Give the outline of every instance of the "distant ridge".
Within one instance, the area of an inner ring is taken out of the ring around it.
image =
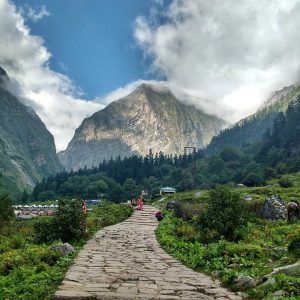
[[[289,104],[296,100],[300,93],[300,83],[284,88],[271,94],[270,96],[263,104],[256,113],[238,122],[230,128],[221,131],[219,135],[213,138],[206,150],[206,154],[211,154],[216,153],[227,147],[241,147],[243,144],[252,143],[260,140],[268,128],[272,128],[273,121],[279,112],[285,112],[287,109]]]

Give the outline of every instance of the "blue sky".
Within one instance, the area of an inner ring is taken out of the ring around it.
[[[0,64],[8,73],[13,82],[17,85],[16,91],[20,99],[35,110],[55,138],[57,150],[65,149],[82,120],[103,108],[108,104],[127,95],[141,83],[140,79],[151,80],[152,84],[167,86],[182,101],[192,103],[205,112],[222,118],[229,123],[233,123],[255,112],[269,96],[271,92],[300,81],[300,48],[298,44],[300,40],[300,0],[261,0],[243,1],[223,0],[29,0],[0,0]]]
[[[30,27],[32,34],[43,37],[46,46],[52,55],[50,65],[53,70],[66,74],[73,80],[75,85],[83,90],[85,98],[90,99],[101,96],[138,79],[153,79],[155,75],[149,73],[149,61],[143,59],[143,53],[136,45],[133,35],[135,19],[140,15],[148,15],[153,2],[149,0],[50,0],[43,1],[37,0],[13,0],[17,7],[24,7],[28,5],[33,8],[37,8],[44,4],[50,15],[36,22],[28,18],[25,23]]]

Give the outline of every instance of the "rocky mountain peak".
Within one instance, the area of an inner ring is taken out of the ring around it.
[[[299,89],[300,85],[300,83],[285,87],[280,90],[272,92],[269,97],[262,105],[259,109],[259,111],[261,111],[274,105],[278,102],[282,100],[287,96]]]
[[[168,94],[172,95],[172,94],[168,87],[164,86],[161,86],[149,83],[143,83],[139,85],[133,92],[138,92],[148,94],[159,93],[160,95],[163,94]]]
[[[209,143],[213,136],[217,134],[226,123],[214,116],[207,115],[200,110],[191,105],[187,105],[180,102],[167,88],[163,88],[147,84],[141,84],[131,93],[125,97],[110,104],[90,117],[85,119],[77,130],[67,149],[59,155],[62,163],[67,170],[78,170],[79,168],[97,166],[100,162],[117,156],[146,155],[151,148],[154,153],[162,151],[167,154],[182,154],[185,146],[194,146],[198,148],[202,148]]]

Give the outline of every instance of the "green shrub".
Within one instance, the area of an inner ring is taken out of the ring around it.
[[[298,277],[289,276],[282,274],[278,274],[275,278],[277,287],[285,291],[290,294],[294,295],[295,296],[300,296],[300,278]]]
[[[39,243],[49,243],[53,241],[58,238],[59,234],[55,228],[55,223],[53,218],[47,218],[40,218],[33,224],[36,234],[36,241]]]
[[[203,208],[202,208],[199,203],[198,205],[187,203],[177,202],[175,208],[174,213],[175,217],[180,218],[184,220],[188,221],[193,219],[193,217],[197,216],[203,212]]]
[[[254,260],[257,259],[262,258],[264,254],[264,249],[260,246],[255,244],[251,244],[247,243],[248,244],[242,243],[232,243],[227,245],[226,250],[229,253],[227,254],[231,257],[238,256],[248,257],[246,258]]]
[[[11,238],[11,242],[10,245],[12,249],[19,249],[23,247],[25,243],[25,240],[23,236],[19,234],[15,235]]]
[[[58,209],[56,213],[53,218],[49,219],[45,218],[38,220],[34,225],[34,230],[35,228],[37,242],[42,243],[47,243],[51,242],[55,240],[61,240],[64,242],[82,239],[86,234],[86,217],[82,209],[82,204],[83,204],[81,200],[60,200]]]
[[[15,215],[14,216],[14,211],[12,207],[11,199],[7,196],[9,195],[0,195],[0,208],[1,206],[0,213],[0,228],[3,227],[12,220],[14,219]]]
[[[295,255],[295,256],[300,258],[300,234],[299,234],[295,236],[294,236],[291,241],[289,245],[288,246],[288,250],[291,254]]]
[[[32,267],[41,263],[44,263],[50,266],[55,265],[58,260],[59,260],[61,256],[58,252],[48,249],[47,246],[29,246],[25,248],[17,250],[12,250],[0,255],[0,275],[8,275],[12,271],[26,265]]]
[[[133,209],[131,206],[119,204],[110,204],[108,205],[100,206],[95,209],[94,208],[93,214],[95,219],[92,221],[96,226],[103,227],[115,224],[119,222],[121,222],[125,220],[132,215]],[[90,219],[89,222],[91,222]]]
[[[184,240],[193,242],[197,240],[199,236],[197,228],[192,224],[187,222],[178,222],[176,228],[176,232],[177,236],[182,238]]]
[[[249,187],[260,186],[264,185],[266,181],[264,175],[259,173],[250,173],[246,175],[246,176],[242,181],[242,183]]]
[[[220,236],[219,232],[215,229],[214,229],[207,227],[202,227],[200,233],[199,232],[200,239],[202,242],[206,244],[211,242],[214,241],[218,240]],[[200,221],[201,223],[203,222],[201,221]]]
[[[54,222],[55,228],[59,234],[59,238],[64,242],[70,241],[74,239],[78,239],[83,238],[86,234],[86,216],[84,213],[82,208],[83,202],[82,200],[60,200],[58,204],[59,207],[54,217]]]
[[[294,186],[293,182],[290,178],[286,177],[283,177],[278,180],[278,185],[279,183],[280,187],[285,188],[289,188]]]
[[[235,231],[240,228],[245,226],[247,221],[247,214],[244,202],[241,198],[239,194],[231,191],[228,187],[220,186],[210,192],[210,198],[207,211],[200,216],[200,227],[207,230],[211,231],[216,232],[216,236],[214,239],[218,238],[222,236],[226,239],[231,240],[235,240]]]

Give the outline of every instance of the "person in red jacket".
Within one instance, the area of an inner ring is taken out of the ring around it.
[[[162,211],[157,211],[155,214],[155,216],[157,220],[157,221],[161,221],[163,218],[164,217],[162,213],[160,212]]]
[[[143,198],[141,195],[138,200],[138,209],[143,211]]]

